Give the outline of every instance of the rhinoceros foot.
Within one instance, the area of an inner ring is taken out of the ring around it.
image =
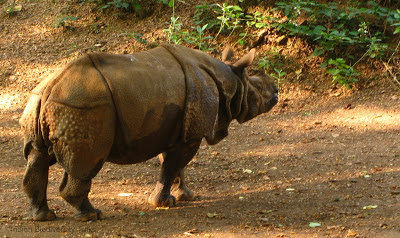
[[[157,207],[171,207],[176,206],[176,199],[175,197],[171,195],[165,196],[161,196],[161,194],[154,194],[154,191],[150,196],[148,200],[149,203]]]
[[[54,211],[47,209],[45,210],[39,211],[36,213],[33,212],[28,215],[28,220],[39,221],[51,221],[56,219],[56,215],[55,215]]]
[[[193,192],[189,189],[186,187],[182,188],[178,188],[172,189],[171,194],[175,197],[177,201],[193,201],[195,196],[194,197],[194,192]]]
[[[103,215],[101,211],[97,209],[94,209],[94,210],[82,212],[75,213],[74,215],[74,219],[78,221],[95,221],[103,219]]]
[[[149,197],[148,200],[149,203],[157,207],[171,207],[176,205],[176,198],[170,194],[170,193],[169,189],[165,190],[163,185],[159,182],[158,181],[154,190]]]

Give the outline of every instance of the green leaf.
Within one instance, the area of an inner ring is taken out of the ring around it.
[[[267,24],[263,22],[259,22],[255,24],[256,28],[261,28],[266,27]]]
[[[233,11],[239,11],[243,12],[242,8],[238,7],[240,6],[235,5],[234,7],[233,5]]]
[[[313,228],[318,227],[322,226],[321,225],[320,223],[314,222],[310,222],[309,225],[309,227]]]
[[[324,26],[320,25],[319,25],[315,27],[313,31],[314,34],[321,34],[325,33],[326,29]]]
[[[327,67],[328,63],[326,62],[324,62],[318,67],[323,68]]]
[[[333,75],[334,76],[338,75],[341,71],[340,69],[328,69],[327,72],[328,73]]]
[[[379,7],[379,5],[374,1],[368,1],[368,5],[369,4],[375,7]]]
[[[324,53],[324,49],[322,47],[319,47],[315,48],[315,49],[313,53],[309,58],[310,59],[314,57],[315,56],[320,56]]]

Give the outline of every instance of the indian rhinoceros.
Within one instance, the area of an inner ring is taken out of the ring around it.
[[[105,162],[120,164],[130,164],[142,162],[161,154],[161,173],[154,190],[148,199],[150,203],[156,206],[174,206],[176,200],[189,200],[193,198],[193,192],[187,188],[184,182],[183,169],[195,155],[204,137],[209,145],[216,144],[228,135],[228,128],[233,118],[242,123],[270,110],[278,101],[277,88],[270,76],[249,76],[246,69],[253,61],[255,54],[255,48],[235,63],[231,63],[232,50],[228,47],[222,52],[222,62],[203,52],[175,45],[164,44],[153,49],[128,55],[117,55],[102,53],[88,54],[70,63],[55,74],[44,80],[34,89],[20,121],[24,134],[24,156],[27,160],[27,166],[23,181],[23,188],[30,201],[29,218],[35,220],[52,220],[56,217],[54,212],[48,208],[46,194],[49,166],[57,162],[61,165],[65,172],[59,189],[61,196],[76,209],[75,218],[83,221],[100,219],[102,215],[100,210],[94,208],[87,197],[91,187],[91,180],[99,171]]]

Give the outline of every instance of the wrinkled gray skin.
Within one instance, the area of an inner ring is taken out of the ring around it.
[[[256,50],[251,51],[236,63],[229,62],[233,52],[227,47],[220,61],[202,52],[180,46],[162,45],[154,49],[129,55],[90,54],[74,61],[52,76],[45,80],[34,89],[20,122],[21,126],[24,131],[24,155],[27,160],[27,167],[23,182],[23,188],[30,201],[29,219],[40,221],[52,220],[56,217],[54,212],[48,208],[46,197],[49,166],[57,162],[64,168],[65,172],[60,187],[60,195],[76,209],[75,218],[84,221],[102,219],[101,211],[94,208],[88,200],[91,182],[106,161],[119,164],[130,164],[142,162],[160,154],[161,173],[154,190],[148,199],[150,203],[156,206],[173,206],[177,200],[191,200],[195,196],[185,185],[183,173],[184,168],[196,153],[203,138],[210,144],[216,144],[228,135],[228,128],[231,121],[236,119],[240,124],[271,109],[277,102],[277,89],[270,76],[255,76],[249,77],[245,68],[251,64]]]

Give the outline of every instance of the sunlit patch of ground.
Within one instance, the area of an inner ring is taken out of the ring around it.
[[[2,93],[0,96],[0,110],[4,111],[9,110],[14,110],[21,107],[20,103],[21,93],[17,93],[13,92],[13,93],[8,92],[10,93]]]

